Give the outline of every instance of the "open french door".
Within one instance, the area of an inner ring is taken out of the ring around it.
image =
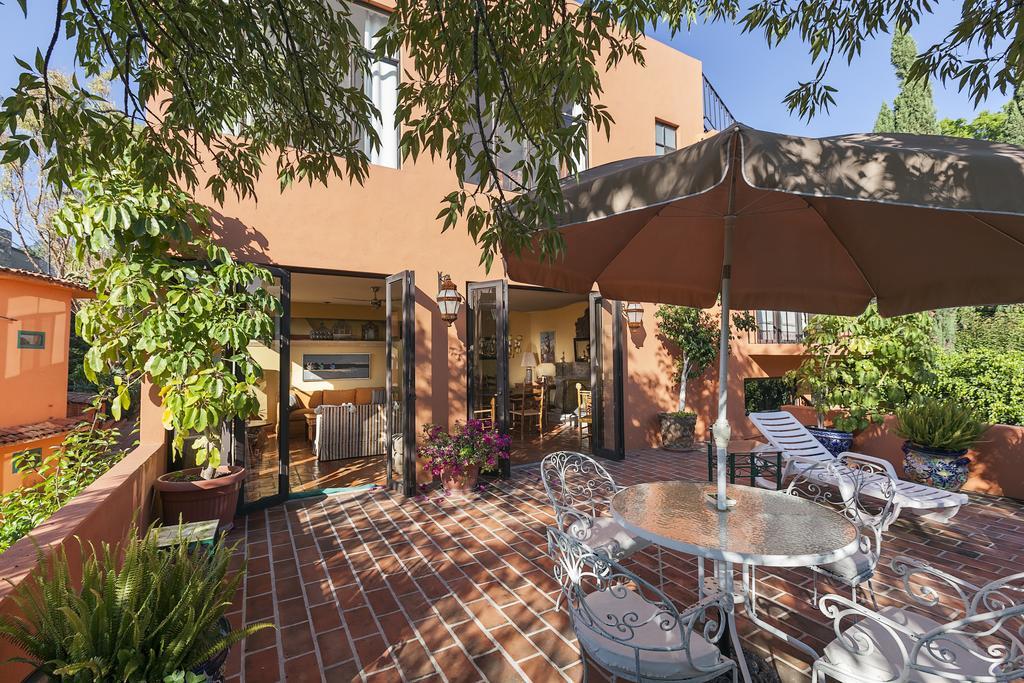
[[[496,429],[504,434],[508,432],[509,391],[508,382],[508,286],[506,280],[494,280],[467,284],[467,344],[468,350],[467,373],[467,395],[468,417],[472,418],[494,406],[493,419]],[[510,463],[506,460],[501,462],[500,475],[506,478],[510,473]]]
[[[599,456],[618,460],[625,458],[624,425],[623,336],[623,311],[621,302],[608,300],[597,293],[591,293],[590,298],[591,378],[593,419],[591,439],[593,453]]]
[[[270,266],[261,266],[272,273],[273,281],[261,283],[262,288],[279,301],[280,311],[274,320],[274,336],[269,342],[252,342],[248,349],[255,363],[262,369],[265,388],[266,404],[258,415],[248,419],[237,418],[232,421],[230,438],[222,438],[222,457],[226,462],[246,468],[246,476],[239,499],[239,508],[243,511],[277,504],[286,500],[289,494],[289,397],[291,389],[290,362],[291,275],[287,270]]]
[[[388,488],[401,491],[406,496],[416,495],[415,417],[415,289],[414,272],[406,270],[386,278],[386,382],[387,426],[386,439],[387,459],[386,468]]]

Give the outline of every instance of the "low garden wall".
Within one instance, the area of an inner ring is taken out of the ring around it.
[[[63,547],[69,558],[72,571],[80,573],[81,543],[87,547],[90,543],[98,547],[103,542],[119,544],[126,536],[134,519],[141,526],[148,525],[153,517],[153,482],[166,471],[166,450],[162,432],[156,419],[157,430],[139,436],[144,440],[122,460],[101,476],[49,519],[0,555],[0,613],[9,614],[15,610],[13,595],[15,588],[39,569],[39,554],[48,559],[58,548]],[[21,654],[9,643],[0,639],[0,666],[4,667],[3,680],[19,681],[32,672],[27,665],[6,663],[10,658]]]
[[[972,461],[969,479],[963,491],[1002,496],[1024,500],[1024,427],[998,424],[990,427],[983,435],[980,443],[968,454]],[[897,474],[903,476],[903,439],[894,433],[895,418],[889,415],[883,423],[870,426],[855,436],[853,450],[885,459],[893,464]],[[792,413],[804,424],[813,425],[816,420],[815,409],[803,406],[784,406],[784,409]]]

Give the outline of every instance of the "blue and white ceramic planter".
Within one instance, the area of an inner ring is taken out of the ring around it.
[[[851,449],[853,440],[853,433],[838,430],[812,427],[807,427],[808,430],[834,457]]]
[[[968,480],[971,460],[966,456],[967,451],[948,451],[927,449],[907,440],[903,445],[905,477],[918,483],[953,492],[959,491]]]

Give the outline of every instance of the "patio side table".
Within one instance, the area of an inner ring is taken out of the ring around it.
[[[641,484],[622,489],[612,497],[610,504],[613,519],[628,531],[657,545],[714,561],[717,586],[732,597],[727,614],[730,639],[742,679],[747,683],[751,680],[736,627],[736,601],[744,605],[746,618],[758,626],[817,660],[818,654],[812,647],[761,619],[756,612],[756,586],[753,575],[753,566],[804,567],[830,563],[849,557],[859,548],[860,537],[857,526],[837,512],[811,501],[781,492],[752,487],[728,485],[728,496],[736,501],[735,507],[720,512],[714,505],[715,485],[698,482],[667,481]],[[741,578],[737,586],[735,564],[741,565]],[[700,561],[699,581],[703,582],[703,565]]]
[[[730,446],[727,453],[727,475],[729,483],[736,484],[739,477],[741,483],[749,482],[749,486],[778,490],[782,490],[783,453],[767,446],[757,449],[734,449]],[[705,444],[707,448],[708,482],[714,482],[717,468],[717,460],[713,443],[709,441]],[[764,475],[774,475],[773,481]]]

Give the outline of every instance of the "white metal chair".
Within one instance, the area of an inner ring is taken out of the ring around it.
[[[604,467],[591,457],[573,451],[561,451],[546,455],[541,464],[541,475],[547,495],[555,511],[556,525],[559,530],[569,534],[592,550],[603,553],[612,560],[620,560],[650,545],[648,541],[630,534],[607,514],[610,498],[621,489]]]
[[[879,469],[877,476],[865,483],[863,494],[879,498],[888,480],[896,481],[895,509],[890,523],[897,519],[902,509],[913,509],[919,511],[927,518],[941,522],[947,522],[954,517],[962,506],[968,504],[969,500],[965,494],[946,491],[925,485],[898,479],[891,462],[861,453],[849,452],[840,455],[856,457],[857,461],[874,463]],[[794,472],[797,467],[807,467],[809,461],[828,462],[837,460],[791,413],[785,411],[751,412],[748,417],[774,449],[782,452],[785,463],[784,472],[779,475],[783,479]]]
[[[730,595],[720,593],[708,596],[681,612],[661,590],[606,557],[588,548],[572,537],[553,527],[547,527],[548,552],[554,564],[554,575],[562,587],[563,596],[579,644],[583,669],[583,680],[587,681],[587,657],[618,678],[633,681],[684,681],[694,683],[711,680],[731,671],[734,682],[736,678],[735,662],[722,656],[715,644],[726,632]]]
[[[878,609],[872,580],[881,554],[882,533],[892,521],[895,511],[896,482],[887,475],[885,470],[872,461],[862,461],[853,453],[845,453],[835,460],[821,461],[794,459],[797,473],[791,480],[786,490],[791,495],[797,495],[834,508],[856,525],[860,538],[858,550],[851,556],[829,564],[810,567],[815,572],[813,600],[817,604],[817,574],[851,587],[852,599],[856,604],[858,587],[866,583],[873,604]],[[869,487],[872,493],[870,508],[865,491]]]
[[[824,650],[823,656],[813,664],[812,683],[822,683],[828,678],[848,683],[899,682],[925,683],[968,682],[1000,683],[1024,680],[1024,572],[988,583],[981,588],[909,558],[897,556],[892,565],[911,601],[929,609],[930,615],[922,611],[890,607],[875,612],[838,595],[823,595],[819,605],[822,612],[831,620],[837,637]],[[943,595],[956,603],[943,614],[937,613]]]

